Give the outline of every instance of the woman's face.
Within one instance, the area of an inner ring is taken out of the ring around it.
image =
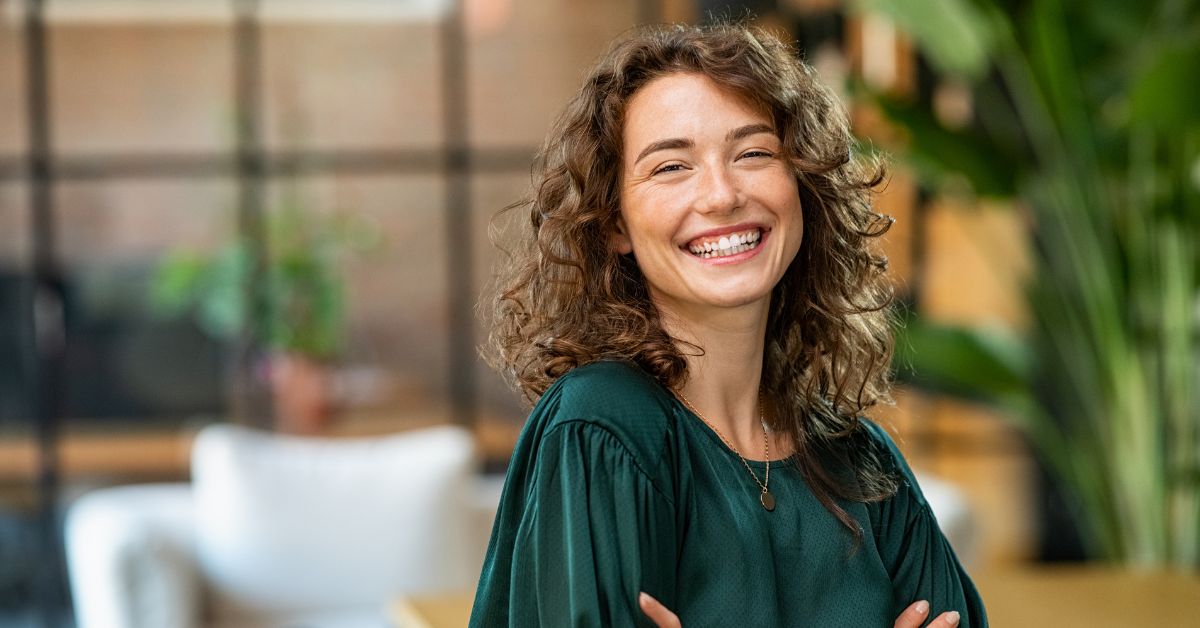
[[[782,153],[782,146],[769,116],[736,94],[698,73],[676,73],[653,79],[634,94],[627,105],[620,183],[620,210],[614,244],[619,253],[633,253],[655,303],[682,317],[703,316],[707,309],[769,304],[770,294],[798,252],[803,237],[803,221],[796,180]]]

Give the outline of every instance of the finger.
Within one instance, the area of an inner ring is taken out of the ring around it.
[[[954,628],[958,626],[960,622],[960,614],[956,611],[949,611],[940,615],[933,621],[929,624],[927,628]]]
[[[643,592],[639,596],[639,604],[643,612],[660,628],[681,628],[680,620],[677,616],[654,598]]]
[[[907,607],[896,620],[894,624],[894,628],[920,628],[929,612],[929,605],[927,601],[920,600]]]

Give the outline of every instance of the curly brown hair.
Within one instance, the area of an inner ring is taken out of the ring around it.
[[[493,297],[480,305],[492,331],[484,355],[533,401],[561,375],[593,361],[617,359],[635,363],[671,390],[680,387],[687,376],[686,351],[704,351],[668,335],[635,260],[609,245],[619,211],[623,118],[632,94],[657,77],[678,72],[702,74],[769,112],[798,182],[805,232],[798,254],[772,293],[764,356],[763,384],[775,429],[787,430],[796,447],[795,461],[824,506],[858,535],[857,526],[833,496],[859,501],[880,500],[895,491],[895,484],[863,437],[859,416],[869,407],[888,398],[892,338],[887,317],[892,294],[884,274],[887,259],[871,250],[870,241],[890,228],[891,219],[872,210],[869,193],[883,181],[884,171],[878,159],[855,156],[848,119],[837,98],[787,44],[757,28],[736,23],[705,26],[657,26],[637,29],[602,56],[552,128],[534,164],[533,196],[506,209],[528,207],[529,219],[522,243],[511,250],[496,282]]]

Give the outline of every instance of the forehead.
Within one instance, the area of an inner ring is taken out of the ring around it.
[[[692,137],[707,134],[723,136],[729,129],[750,123],[773,123],[766,108],[745,95],[725,86],[702,74],[680,72],[657,77],[639,88],[628,101],[624,117],[623,134],[627,150],[635,147],[630,144],[639,141],[651,141],[664,137]]]

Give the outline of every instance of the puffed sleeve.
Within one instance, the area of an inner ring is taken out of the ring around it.
[[[871,507],[876,545],[893,582],[895,616],[916,600],[928,600],[931,606],[930,620],[945,611],[956,610],[961,614],[961,628],[980,628],[988,626],[983,601],[942,532],[911,470],[894,443],[882,428],[867,421],[868,428],[890,458],[900,483],[896,495]]]
[[[504,497],[491,543],[470,626],[474,627],[652,626],[638,607],[637,595],[644,590],[671,607],[675,598],[675,569],[677,554],[673,503],[621,440],[604,426],[582,420],[557,423],[542,433],[528,469],[516,469],[516,478],[510,476],[510,489],[523,488],[522,495]]]

